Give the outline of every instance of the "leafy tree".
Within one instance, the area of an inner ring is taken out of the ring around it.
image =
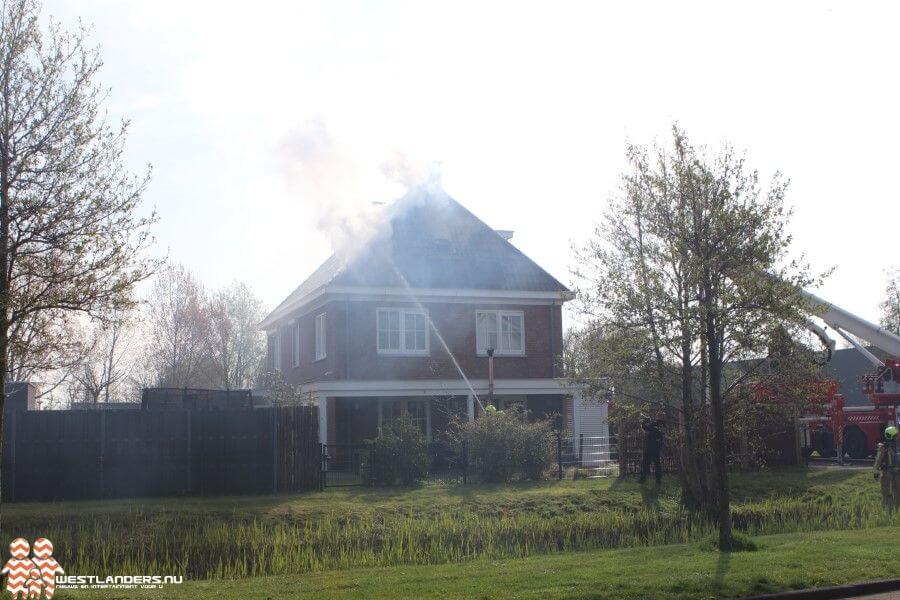
[[[900,335],[900,269],[895,268],[889,274],[889,280],[885,290],[885,300],[881,303],[882,315],[880,321],[881,326],[895,334]]]
[[[39,26],[40,6],[36,0],[8,0],[0,10],[0,362],[0,386],[4,386],[10,371],[10,347],[15,347],[13,356],[29,356],[28,335],[53,349],[56,338],[51,330],[73,311],[104,319],[110,312],[128,310],[134,303],[133,286],[150,275],[156,264],[142,255],[151,240],[149,228],[155,217],[141,216],[139,208],[148,177],[136,177],[126,170],[123,156],[127,122],[115,128],[107,123],[100,108],[106,92],[93,82],[101,63],[98,50],[87,47],[84,29],[69,34],[52,22],[45,34]]]
[[[620,194],[611,201],[596,235],[577,254],[576,274],[585,282],[580,292],[583,311],[589,316],[595,342],[604,347],[607,358],[600,362],[612,368],[601,375],[614,377],[616,389],[626,386],[629,372],[643,376],[639,391],[674,425],[684,502],[691,507],[711,509],[720,524],[720,547],[727,548],[731,538],[725,398],[741,389],[741,384],[768,361],[770,334],[778,328],[793,328],[804,320],[807,307],[797,290],[811,282],[804,267],[786,257],[791,240],[785,229],[790,213],[783,205],[787,184],[778,174],[764,190],[757,172],[748,169],[744,159],[727,146],[714,156],[691,145],[683,131],[675,126],[670,145],[647,148],[631,145],[626,152],[631,169],[625,173]],[[757,362],[735,379],[728,379],[725,365],[750,358]],[[587,379],[598,378],[589,368],[583,375]]]
[[[37,312],[14,323],[10,329],[7,356],[7,377],[9,381],[33,381],[40,380],[42,384],[37,392],[37,398],[53,397],[57,390],[69,381],[74,373],[82,366],[88,350],[81,337],[82,329],[81,319],[70,311],[54,310]]]

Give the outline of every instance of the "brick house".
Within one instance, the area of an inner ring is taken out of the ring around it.
[[[581,403],[580,389],[561,380],[562,306],[574,294],[509,242],[511,232],[495,231],[439,189],[421,188],[388,207],[376,234],[348,259],[329,258],[260,324],[267,333],[269,367],[319,400],[320,438],[323,443],[357,443],[377,435],[383,423],[397,415],[408,412],[420,425],[429,440],[439,437],[452,417],[475,419],[479,401],[488,403],[488,347],[494,348],[494,404],[523,403],[533,415],[555,414],[575,436],[582,432],[582,415],[591,410]],[[605,432],[605,405],[601,423]]]

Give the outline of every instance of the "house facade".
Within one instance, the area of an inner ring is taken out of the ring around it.
[[[561,379],[562,305],[573,297],[571,292],[509,242],[510,232],[496,232],[439,189],[419,189],[387,208],[374,234],[343,258],[333,255],[260,324],[268,336],[268,367],[318,400],[321,442],[355,444],[378,435],[382,426],[396,416],[407,413],[418,423],[429,440],[439,439],[453,418],[475,419],[489,398],[489,350],[493,351],[493,399],[499,407],[520,402],[533,416],[553,415],[575,435],[581,434],[582,390]]]

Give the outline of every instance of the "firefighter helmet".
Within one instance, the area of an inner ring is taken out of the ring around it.
[[[895,438],[898,432],[898,427],[891,425],[885,428],[884,434],[886,439],[891,439]]]

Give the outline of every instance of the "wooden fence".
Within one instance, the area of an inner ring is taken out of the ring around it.
[[[320,484],[320,456],[316,407],[289,407],[224,410],[20,411],[7,413],[4,422],[4,450],[2,471],[3,499],[13,501],[86,499],[91,498],[264,493],[318,488]]]

